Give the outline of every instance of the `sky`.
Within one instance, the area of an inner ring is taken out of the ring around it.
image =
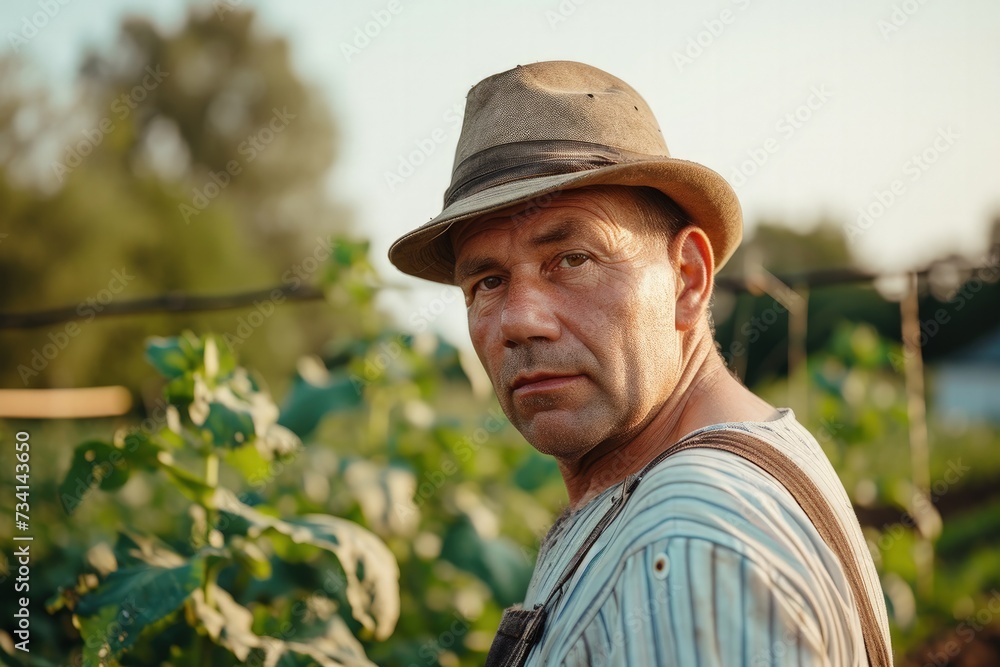
[[[406,287],[385,301],[406,326],[433,326],[455,342],[465,341],[463,304],[438,286],[402,276],[384,257],[394,238],[438,215],[450,175],[465,94],[479,79],[521,64],[544,60],[579,60],[609,71],[638,89],[656,114],[672,155],[706,164],[728,178],[741,200],[748,235],[762,218],[805,229],[824,216],[842,225],[862,266],[881,271],[902,271],[952,252],[982,258],[991,221],[1000,215],[1000,8],[996,0],[848,0],[824,3],[783,0],[660,1],[644,0],[510,0],[499,1],[381,0],[352,2],[221,0],[194,3],[111,0],[8,0],[0,6],[1,52],[17,48],[53,81],[70,86],[84,48],[112,45],[122,18],[131,12],[150,16],[166,29],[179,28],[191,3],[215,8],[223,19],[228,7],[252,7],[260,14],[259,29],[289,38],[296,71],[325,95],[340,125],[340,158],[329,179],[331,195],[353,207],[358,231],[369,238],[380,274]],[[14,40],[30,23],[43,24],[30,39]]]

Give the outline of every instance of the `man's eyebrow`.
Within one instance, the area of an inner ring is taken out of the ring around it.
[[[529,239],[529,245],[533,247],[540,247],[564,241],[579,233],[579,225],[574,220],[564,220],[542,231]],[[499,260],[491,257],[472,257],[458,264],[455,271],[454,279],[457,284],[471,276],[490,271],[501,269],[503,265]]]
[[[495,270],[502,268],[502,264],[498,259],[487,257],[474,257],[461,262],[456,268],[454,278],[455,283],[459,283],[471,276],[477,275],[484,272]]]

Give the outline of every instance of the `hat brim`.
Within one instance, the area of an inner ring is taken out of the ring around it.
[[[454,284],[454,255],[448,231],[453,224],[522,203],[543,208],[553,202],[557,192],[595,185],[647,186],[658,189],[678,204],[696,225],[704,230],[712,247],[716,271],[721,268],[732,255],[742,238],[742,212],[737,196],[726,180],[715,171],[698,163],[666,157],[653,156],[648,160],[633,161],[577,172],[536,177],[505,183],[482,191],[456,201],[427,223],[398,239],[389,250],[389,260],[404,273],[439,283]]]

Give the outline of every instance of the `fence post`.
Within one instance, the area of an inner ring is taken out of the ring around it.
[[[917,535],[914,551],[918,589],[922,595],[930,595],[933,583],[933,547],[924,527],[934,524],[932,515],[935,511],[930,500],[929,448],[926,415],[926,410],[919,310],[918,275],[913,273],[907,276],[908,282],[906,294],[900,302],[904,368],[911,462],[912,490],[909,511],[915,522]]]
[[[788,313],[788,388],[789,392],[788,405],[793,408],[799,421],[804,423],[807,418],[808,400],[808,378],[804,374],[801,380],[796,381],[798,370],[806,361],[806,343],[808,312],[808,286],[801,291],[792,288],[758,264],[747,274],[747,285],[751,293],[758,294],[766,293],[781,305]]]

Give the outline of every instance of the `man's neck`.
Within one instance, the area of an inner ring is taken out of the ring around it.
[[[623,443],[602,443],[580,458],[572,461],[558,461],[569,494],[570,510],[574,511],[605,490],[620,483],[629,475],[639,471],[667,447],[693,431],[714,424],[737,421],[762,421],[772,418],[775,409],[748,390],[730,375],[716,351],[710,336],[704,336],[690,354],[674,392],[640,430]]]

